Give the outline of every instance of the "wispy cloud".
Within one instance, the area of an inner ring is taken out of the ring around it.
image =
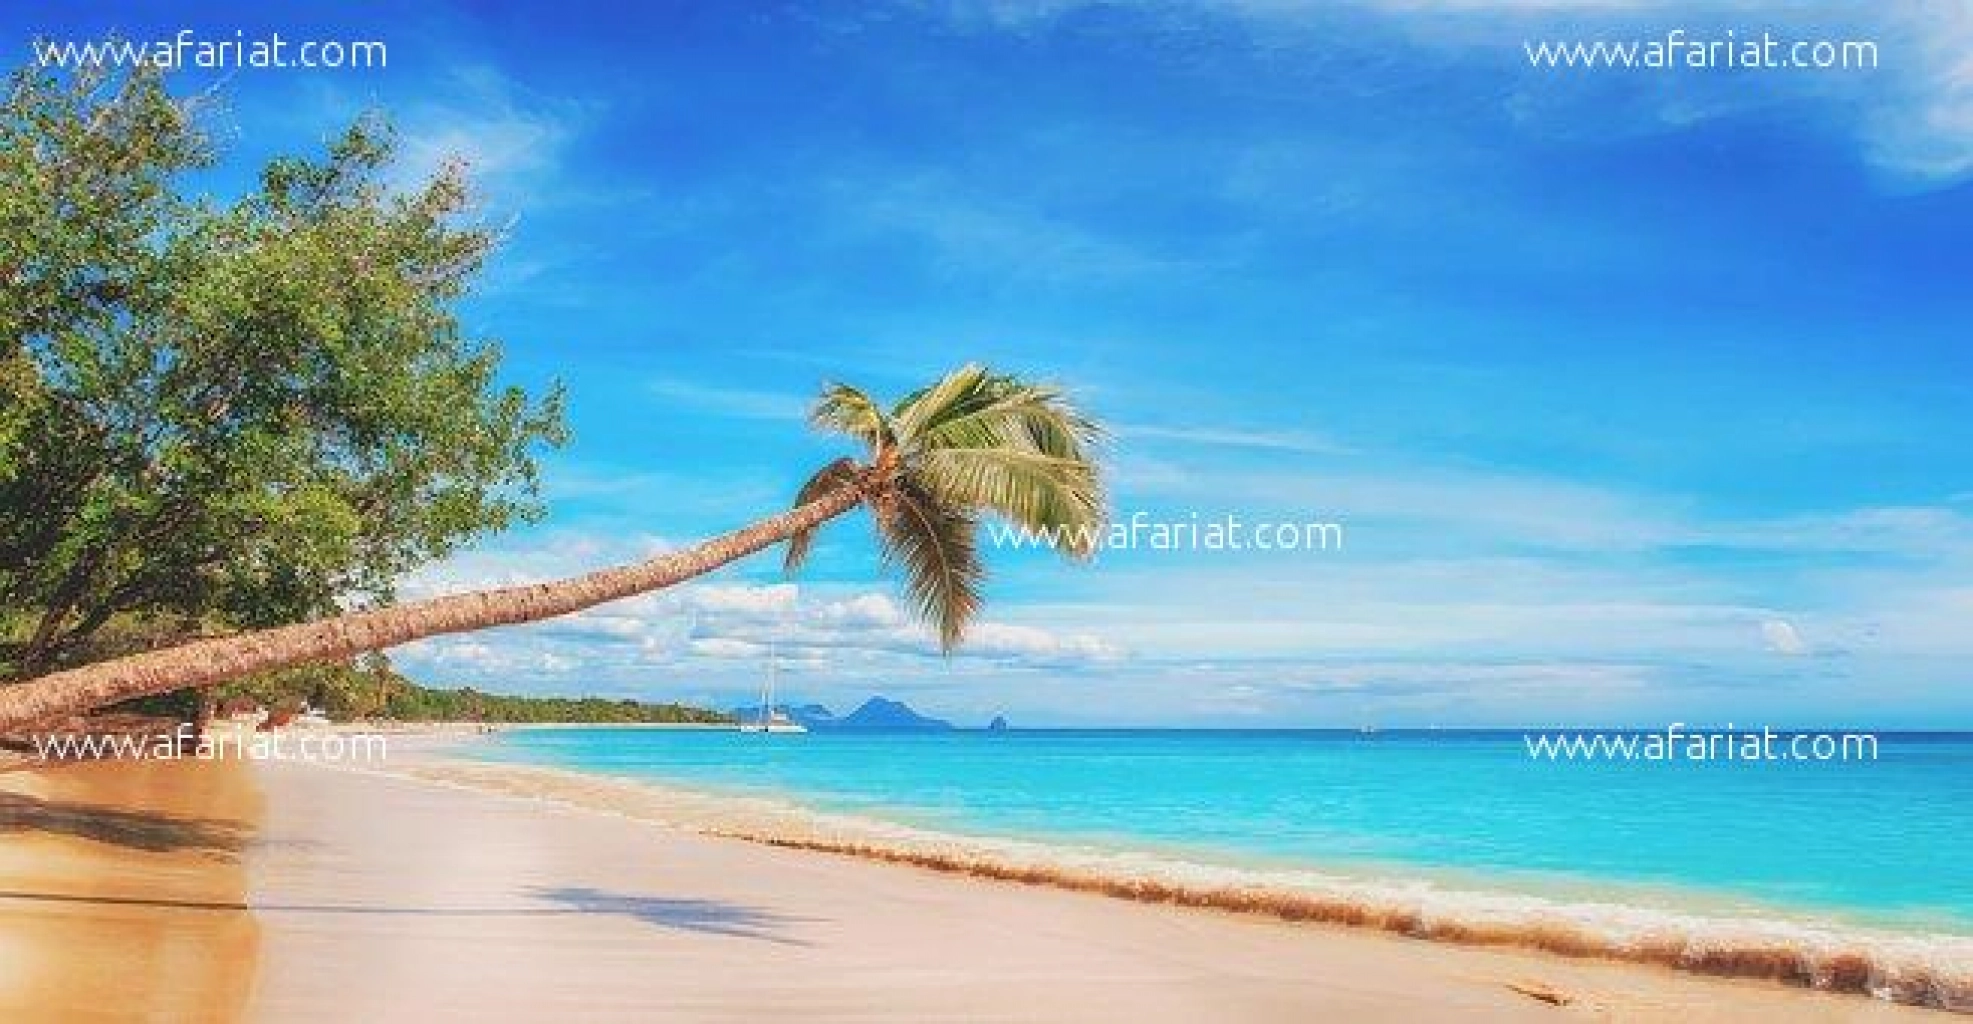
[[[585,106],[569,99],[539,95],[488,65],[466,65],[432,87],[421,100],[405,105],[396,118],[400,139],[400,161],[397,172],[404,181],[424,181],[445,161],[462,161],[474,181],[501,210],[539,209],[567,199],[571,190],[560,187],[566,148],[591,115]]]
[[[1831,119],[1845,122],[1869,159],[1890,173],[1940,181],[1957,180],[1973,170],[1973,10],[1953,0],[1922,0],[1899,4],[1820,2],[1786,4],[1763,0],[1645,2],[1620,0],[1583,4],[1530,0],[1365,0],[1370,4],[1445,39],[1442,15],[1449,11],[1468,16],[1458,31],[1464,46],[1519,46],[1520,34],[1545,31],[1643,38],[1682,28],[1693,34],[1715,25],[1754,37],[1765,30],[1788,39],[1860,39],[1878,43],[1879,67],[1865,72],[1769,72],[1740,74],[1734,81],[1742,103],[1718,108],[1729,112],[1764,91],[1767,96],[1821,107]],[[1675,75],[1640,76],[1639,87],[1662,92],[1667,126],[1685,126],[1705,119],[1680,87],[1692,79]],[[1478,18],[1498,18],[1491,31]]]
[[[1304,431],[1289,430],[1248,429],[1206,426],[1168,426],[1125,422],[1114,427],[1116,435],[1126,441],[1137,439],[1174,442],[1189,445],[1220,446],[1313,454],[1339,454],[1350,450],[1345,446],[1329,438]]]
[[[1775,0],[1355,0],[1347,5],[1310,0],[1154,0],[1131,8],[1167,30],[1175,23],[1233,19],[1262,34],[1264,47],[1312,51],[1331,48],[1350,33],[1333,29],[1338,18],[1354,10],[1382,16],[1408,40],[1425,48],[1414,60],[1453,50],[1486,58],[1526,80],[1501,96],[1527,113],[1544,108],[1526,90],[1560,88],[1560,78],[1528,69],[1520,45],[1528,38],[1650,38],[1678,28],[1699,37],[1712,25],[1757,37],[1763,29],[1793,39],[1866,39],[1879,43],[1879,68],[1863,73],[1782,71],[1738,74],[1730,101],[1717,89],[1702,99],[1694,83],[1717,84],[1718,75],[1630,74],[1626,86],[1657,99],[1658,129],[1675,130],[1777,99],[1819,107],[1848,130],[1869,160],[1891,174],[1933,182],[1959,181],[1973,169],[1973,8],[1956,0],[1914,0],[1904,3],[1860,4],[1834,0],[1786,3]],[[1098,0],[955,0],[928,5],[959,26],[978,31],[1038,32],[1076,12],[1111,6]]]
[[[866,238],[889,236],[915,240],[934,256],[938,266],[968,273],[984,272],[1028,285],[1067,282],[1102,282],[1164,274],[1197,266],[1197,254],[1173,254],[1102,231],[1086,221],[1047,212],[1036,199],[1013,189],[987,193],[967,184],[934,176],[916,178],[835,182],[827,199],[841,231]]]
[[[810,402],[806,396],[748,388],[729,387],[675,379],[661,379],[650,382],[648,390],[656,397],[691,410],[740,419],[777,420],[799,422],[804,418]]]

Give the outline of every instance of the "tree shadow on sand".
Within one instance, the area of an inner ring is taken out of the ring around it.
[[[532,888],[531,895],[560,905],[572,913],[626,916],[656,926],[687,931],[757,939],[788,944],[800,944],[778,933],[780,929],[799,920],[763,909],[713,900],[641,896],[607,892],[587,887]]]
[[[148,852],[200,851],[216,853],[239,853],[247,838],[246,829],[228,822],[117,809],[88,804],[52,801],[14,793],[0,792],[0,835],[20,833],[41,833],[76,837]]]

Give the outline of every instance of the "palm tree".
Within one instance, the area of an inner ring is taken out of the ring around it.
[[[799,569],[821,525],[861,505],[872,509],[885,562],[902,567],[904,585],[915,611],[934,629],[943,651],[957,646],[980,607],[984,571],[976,536],[981,516],[994,515],[1057,540],[1057,550],[1076,559],[1089,556],[1102,527],[1105,504],[1093,452],[1101,432],[1056,389],[968,365],[885,409],[861,390],[840,383],[826,387],[810,413],[813,424],[861,442],[864,459],[841,458],[823,467],[800,490],[793,508],[692,547],[559,581],[452,595],[192,643],[62,670],[0,689],[0,731],[141,696],[302,664],[341,659],[427,637],[553,618],[690,580],[778,543],[787,542],[786,569]]]

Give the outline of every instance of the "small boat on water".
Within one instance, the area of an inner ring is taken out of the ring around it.
[[[773,651],[770,646],[767,675],[763,689],[759,717],[754,719],[742,719],[738,727],[741,732],[780,734],[807,733],[806,727],[792,719],[786,712],[776,708],[773,702],[776,677],[776,663]]]

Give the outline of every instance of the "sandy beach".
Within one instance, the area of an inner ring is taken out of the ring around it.
[[[754,1020],[770,1018],[915,1021],[1544,1019],[1873,1021],[1944,1018],[1927,1011],[1761,983],[1699,978],[1643,966],[1451,945],[1341,927],[1135,902],[713,837],[590,809],[381,772],[296,763],[152,762],[63,766],[6,773],[0,1016],[10,1019],[183,1020]]]
[[[1879,1020],[1937,1018],[1929,1012],[1766,984],[1699,978],[1633,965],[1432,943],[1352,929],[1134,902],[717,838],[558,803],[368,772],[299,765],[260,766],[269,806],[251,866],[250,895],[263,937],[261,973],[250,1008],[255,1019],[421,1019],[467,1012],[479,1019],[685,1019],[1282,1021],[1436,1019],[1537,1020],[1567,1016],[1630,1020]]]

